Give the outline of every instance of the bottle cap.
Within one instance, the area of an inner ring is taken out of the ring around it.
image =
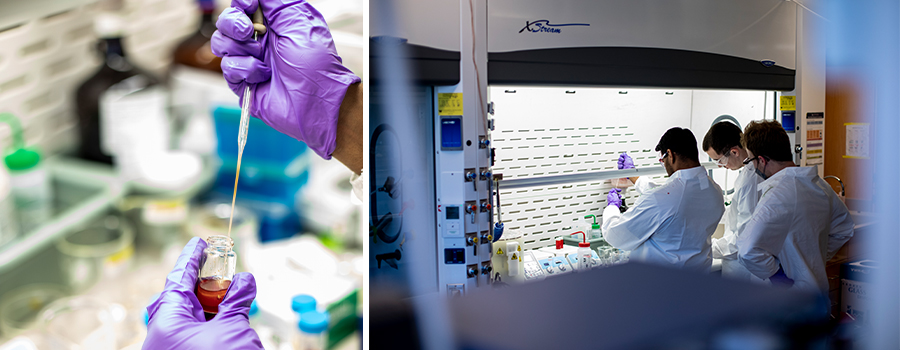
[[[7,167],[12,171],[25,171],[33,168],[39,164],[40,160],[40,155],[37,151],[24,148],[20,148],[6,156],[4,160]]]
[[[303,313],[316,310],[316,302],[315,298],[309,295],[304,294],[300,294],[293,297],[291,301],[291,309],[294,311],[302,314]]]
[[[582,247],[588,247],[588,248],[590,247],[590,243],[582,242],[581,242],[577,244],[579,245],[577,246]]]
[[[592,225],[592,229],[600,229],[600,224],[594,223]]]
[[[329,315],[327,312],[309,311],[300,314],[300,320],[298,324],[299,328],[302,332],[314,334],[322,333],[328,329]]]

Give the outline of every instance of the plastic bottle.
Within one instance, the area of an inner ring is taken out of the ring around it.
[[[18,212],[19,222],[22,232],[27,233],[39,227],[51,217],[51,207],[52,203],[50,183],[46,172],[40,165],[40,154],[35,151],[22,148],[15,151],[5,157],[4,161],[10,172],[10,181],[16,209]]]
[[[11,192],[11,188],[9,175],[4,167],[0,167],[0,247],[13,240],[18,236],[18,231],[17,222],[14,216],[13,205],[13,197]]]
[[[46,172],[41,165],[41,155],[37,150],[25,148],[21,125],[16,117],[8,113],[3,113],[0,117],[0,123],[7,123],[13,131],[13,150],[5,156],[4,162],[9,171],[9,181],[15,209],[18,213],[18,222],[22,233],[28,233],[50,219],[52,207],[51,189],[49,180]]]
[[[317,303],[315,298],[309,295],[304,294],[300,294],[293,297],[291,301],[291,309],[295,312],[299,314],[310,311],[316,311]]]
[[[582,231],[578,231],[570,235],[583,234],[583,241],[578,244],[579,247],[577,251],[578,263],[577,270],[587,270],[591,268],[592,264],[592,255],[590,247],[590,243],[586,243],[586,234]]]
[[[327,312],[313,311],[309,311],[301,314],[299,323],[298,324],[299,332],[294,340],[294,350],[322,350],[326,349],[327,341],[327,333],[329,322],[329,315]]]
[[[591,214],[584,217],[586,219],[591,218],[593,218],[593,222],[591,225],[588,237],[593,240],[602,238],[602,236],[600,228],[600,224],[597,223],[597,219],[595,215]]]

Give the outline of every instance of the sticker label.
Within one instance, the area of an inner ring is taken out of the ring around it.
[[[463,93],[438,93],[438,111],[440,116],[451,115],[463,115]]]
[[[780,99],[780,110],[783,111],[792,111],[796,110],[796,96],[781,96]]]

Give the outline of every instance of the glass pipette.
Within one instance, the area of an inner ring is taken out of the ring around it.
[[[229,221],[228,236],[229,238],[232,227],[234,210],[239,176],[241,166],[242,154],[246,144],[249,126],[249,116],[250,105],[252,98],[252,92],[249,83],[245,86],[241,108],[241,114],[238,139],[239,151],[238,155],[235,180],[232,203],[231,212]],[[261,9],[257,9],[253,16],[254,29],[253,36],[253,40],[257,40],[260,32],[265,32],[265,28],[262,26],[263,18]]]

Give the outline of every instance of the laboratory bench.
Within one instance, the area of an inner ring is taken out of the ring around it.
[[[224,226],[208,224],[209,218],[196,214],[209,208],[191,208],[190,201],[211,187],[217,171],[214,165],[206,164],[200,174],[187,185],[174,189],[161,189],[122,180],[111,167],[64,157],[50,157],[45,162],[54,191],[53,216],[45,224],[0,247],[0,350],[17,334],[33,340],[38,349],[53,349],[52,344],[45,344],[47,337],[50,322],[36,321],[47,317],[49,310],[76,309],[71,303],[97,306],[116,320],[116,344],[103,349],[139,349],[146,334],[145,309],[155,294],[162,291],[166,277],[190,235],[216,234]],[[364,260],[360,251],[335,252],[323,245],[315,235],[299,235],[272,243],[260,244],[255,236],[260,224],[250,214],[244,225],[236,224],[232,235],[239,250],[238,271],[252,271],[257,277],[258,303],[267,298],[280,302],[269,302],[268,309],[278,309],[281,304],[285,305],[280,315],[267,318],[284,326],[292,315],[288,302],[279,301],[290,296],[268,294],[267,290],[282,289],[261,280],[266,271],[279,270],[279,278],[305,282],[294,289],[313,295],[330,311],[343,312],[341,325],[342,337],[331,349],[359,348],[358,320]],[[102,331],[88,322],[76,322],[71,328],[85,334]],[[162,215],[149,220],[145,212],[148,203],[156,205]],[[318,258],[314,261],[291,257],[299,251]],[[109,241],[93,242],[91,237],[107,237]],[[268,315],[265,307],[260,305],[261,315]],[[328,290],[316,289],[320,285],[328,286]],[[322,265],[326,273],[316,271]],[[269,346],[280,349],[289,347]]]

